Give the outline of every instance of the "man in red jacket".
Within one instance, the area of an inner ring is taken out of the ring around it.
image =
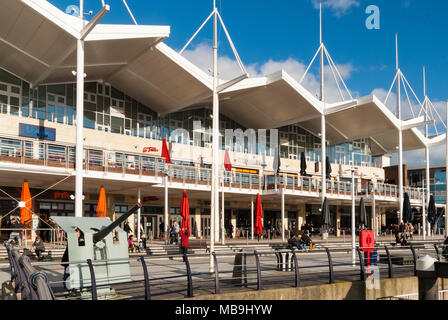
[[[181,252],[182,254],[186,254],[188,249],[189,241],[189,235],[187,230],[185,229],[187,228],[182,228],[179,234],[181,238]]]

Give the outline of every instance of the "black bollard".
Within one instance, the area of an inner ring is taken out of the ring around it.
[[[428,256],[425,256],[417,261],[417,272],[416,272],[418,279],[419,300],[439,300],[438,291],[439,284],[437,275],[435,269],[434,263],[436,260]]]

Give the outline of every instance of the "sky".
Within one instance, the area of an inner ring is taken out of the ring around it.
[[[427,94],[445,122],[445,102],[448,98],[448,83],[444,78],[448,71],[448,18],[448,2],[435,0],[324,0],[323,5],[323,41],[353,97],[365,96],[373,93],[384,101],[395,76],[395,34],[398,34],[398,44],[399,66],[419,100],[423,102],[423,86],[422,67],[426,68]],[[251,76],[261,76],[283,69],[296,79],[300,79],[319,46],[319,0],[216,0],[218,8],[240,57]],[[126,0],[138,24],[151,25],[170,25],[171,33],[165,43],[176,50],[180,50],[212,11],[213,0],[168,0],[162,1]],[[211,20],[185,51],[184,56],[206,71],[211,67],[212,22]],[[222,28],[219,35],[220,74],[221,78],[230,78],[240,72]],[[112,7],[110,12],[101,23],[133,24],[122,0],[105,0]],[[315,62],[303,84],[312,93],[317,94],[319,82],[318,66]],[[328,100],[338,100],[338,90],[331,71],[327,66],[325,74]],[[366,8],[374,4],[379,10],[379,29],[368,29],[365,24],[371,12],[366,13]],[[423,166],[424,150],[404,153],[405,162],[410,166]],[[412,112],[418,113],[419,105],[408,87],[412,108],[411,112],[406,96],[402,95],[404,117],[411,117]],[[445,146],[431,148],[431,164],[443,164],[445,157]],[[79,0],[49,0],[64,12],[69,5],[79,5]],[[85,11],[97,12],[101,5],[101,0],[84,0]],[[394,112],[396,107],[395,87],[386,105]],[[441,122],[437,121],[438,132],[445,131]],[[396,155],[392,155],[392,163],[396,162]],[[430,133],[435,134],[435,128],[431,128]]]

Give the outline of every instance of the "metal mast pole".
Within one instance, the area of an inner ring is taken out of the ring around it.
[[[164,227],[165,243],[167,246],[168,242],[168,234],[169,222],[168,217],[169,211],[168,192],[168,168],[166,168],[164,176],[164,222],[165,220]]]
[[[254,201],[252,197],[251,202],[251,239],[254,240]]]
[[[352,203],[351,218],[352,248],[352,262],[353,266],[355,266],[356,260],[355,252],[356,246],[356,236],[355,215],[355,180],[354,175],[355,171],[353,167],[352,168],[352,188],[351,193]],[[353,150],[352,152],[352,160],[353,158]]]
[[[84,40],[78,38],[77,43],[77,55],[76,88],[77,95],[76,96],[76,157],[75,161],[76,165],[75,192],[75,217],[82,217],[83,213],[83,155],[84,151],[83,144],[83,127],[84,93],[84,61],[85,57],[84,46]],[[80,0],[80,17],[82,20],[84,25],[83,13],[84,7],[84,0]]]
[[[216,217],[219,212],[217,204],[219,199],[218,188],[218,151],[219,145],[218,141],[219,137],[219,100],[217,88],[218,84],[218,44],[217,33],[218,19],[216,11],[216,0],[213,0],[214,16],[213,39],[213,140],[212,149],[213,155],[212,174],[211,197],[211,220],[210,227],[211,225],[210,244],[210,271],[213,272],[214,268],[212,252],[214,252],[214,245],[216,234],[215,227]]]
[[[447,214],[448,206],[448,187],[447,189],[447,193],[445,211],[445,237],[447,237],[448,235],[448,212]],[[448,128],[446,134],[447,134],[446,139],[446,164],[445,162],[446,168],[446,177],[448,180]],[[446,110],[447,118],[448,116],[448,99],[446,103],[447,105]],[[448,122],[447,123],[448,125]]]
[[[224,171],[223,169],[222,187],[222,191],[221,210],[221,215],[222,213],[221,222],[221,242],[223,246],[225,243],[225,209],[224,190]]]
[[[137,212],[137,237],[138,243],[140,242],[141,238],[141,234],[140,230],[141,226],[141,208],[140,206]],[[138,203],[141,204],[141,190],[142,189],[138,188]]]
[[[399,223],[403,222],[403,201],[404,197],[403,188],[403,143],[401,123],[401,82],[401,70],[399,69],[398,56],[398,37],[396,33],[396,59],[397,81],[397,99],[398,117],[400,125],[399,132],[399,141],[398,160],[399,164],[398,167],[399,199]]]
[[[324,109],[321,116],[321,152],[322,184],[321,203],[323,204],[324,199],[326,196],[326,122],[325,120]],[[325,92],[324,91],[324,50],[322,40],[322,3],[320,3],[320,44],[321,48],[320,57],[320,99],[323,103],[325,101],[324,96]]]
[[[428,206],[430,197],[430,183],[429,150],[429,146],[427,143],[425,147],[426,175],[426,197],[425,195],[426,202],[423,203],[424,206]],[[423,67],[424,100],[425,116],[425,122],[429,121],[428,116],[428,108],[426,88],[426,76],[425,67]],[[423,238],[425,241],[426,237],[426,217],[425,210],[423,210]],[[427,140],[429,136],[428,124],[426,124],[425,127],[425,134]]]

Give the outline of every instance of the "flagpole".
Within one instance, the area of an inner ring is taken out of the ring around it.
[[[222,197],[221,208],[222,206],[221,215],[222,213],[221,222],[221,241],[222,245],[225,245],[225,222],[224,224],[225,216],[224,197],[224,176],[225,172],[223,169],[222,187]]]
[[[219,100],[217,86],[218,88],[218,50],[217,27],[218,25],[216,9],[216,0],[213,0],[214,19],[213,34],[213,119],[212,132],[213,130],[212,157],[212,173],[211,196],[211,208],[210,212],[211,216],[210,226],[211,230],[210,235],[210,272],[214,272],[214,265],[213,256],[215,241],[216,215],[219,213],[217,205],[219,200],[218,185],[218,160],[219,146],[218,142],[219,134]]]

